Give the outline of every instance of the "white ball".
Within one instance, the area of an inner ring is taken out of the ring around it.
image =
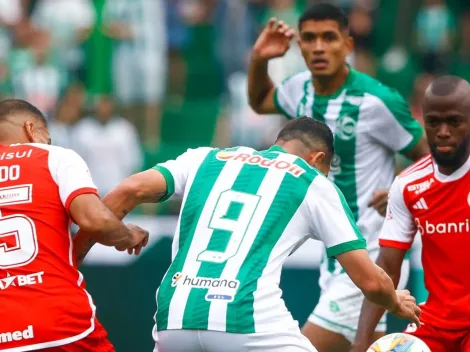
[[[369,347],[368,352],[431,352],[430,348],[421,340],[411,335],[403,333],[394,333],[382,337]]]

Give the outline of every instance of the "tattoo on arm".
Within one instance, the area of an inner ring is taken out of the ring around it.
[[[77,258],[77,264],[80,265],[88,253],[91,249],[96,243],[92,238],[89,238],[87,241],[86,245],[81,249],[80,253],[78,253]]]

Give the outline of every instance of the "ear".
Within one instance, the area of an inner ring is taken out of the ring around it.
[[[35,134],[34,130],[34,126],[33,122],[29,121],[25,121],[24,124],[25,133],[27,138],[30,143],[34,143],[34,136]]]
[[[355,44],[354,39],[349,33],[346,33],[345,36],[345,44],[346,56],[351,54],[353,52]]]
[[[323,152],[312,152],[309,157],[309,164],[316,167],[316,165],[323,163],[324,160],[326,156],[327,155]]]

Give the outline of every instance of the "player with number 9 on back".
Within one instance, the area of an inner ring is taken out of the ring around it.
[[[310,237],[324,242],[329,256],[337,258],[355,283],[368,298],[399,316],[418,322],[419,309],[408,293],[394,290],[390,278],[374,265],[366,251],[366,244],[355,223],[343,195],[333,183],[326,178],[334,151],[332,131],[323,123],[306,117],[289,122],[279,134],[275,146],[261,152],[247,147],[225,149],[203,148],[189,150],[176,159],[158,165],[154,168],[129,177],[102,200],[120,219],[140,203],[163,201],[174,195],[184,199],[173,243],[172,263],[158,290],[156,324],[153,334],[158,352],[236,352],[243,351],[298,352],[317,351],[303,335],[281,299],[279,283],[283,263],[291,253]]]
[[[148,242],[148,233],[134,225],[125,226],[101,201],[84,161],[73,151],[50,145],[50,140],[46,120],[39,110],[25,101],[12,99],[0,102],[0,351],[16,352],[37,350],[56,352],[94,351],[109,352],[115,349],[107,339],[107,333],[95,317],[96,309],[90,296],[86,291],[82,275],[76,268],[70,227],[71,219],[88,233],[90,240],[121,250],[138,250]]]

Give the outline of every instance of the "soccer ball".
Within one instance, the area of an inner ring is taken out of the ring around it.
[[[431,352],[430,348],[421,340],[411,335],[403,333],[395,333],[384,336],[371,345],[367,351],[368,352]]]

